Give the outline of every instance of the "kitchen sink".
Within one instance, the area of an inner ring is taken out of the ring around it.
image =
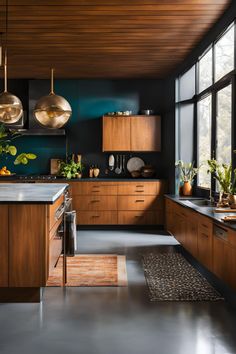
[[[214,206],[214,203],[209,200],[205,199],[198,199],[194,200],[188,200],[188,201],[197,206],[202,207],[209,207]]]

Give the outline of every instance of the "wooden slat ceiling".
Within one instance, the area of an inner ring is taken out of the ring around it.
[[[9,5],[8,9],[8,51],[9,77],[16,78],[49,78],[49,68],[53,66],[56,70],[56,77],[65,78],[163,78],[182,62],[187,55],[222,14],[231,1],[227,0],[63,0],[8,0]],[[5,32],[5,0],[0,0],[0,32]],[[1,37],[3,42],[5,34]],[[2,75],[4,70],[0,70]]]

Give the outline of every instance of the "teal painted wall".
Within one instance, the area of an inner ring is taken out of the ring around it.
[[[157,113],[163,115],[164,111],[164,83],[160,80],[64,80],[55,80],[55,90],[56,94],[64,96],[71,104],[73,113],[66,127],[66,137],[43,136],[22,137],[15,143],[19,151],[32,152],[37,154],[38,158],[27,166],[18,166],[16,167],[12,165],[12,158],[8,158],[7,165],[15,172],[21,174],[36,173],[49,173],[49,162],[50,158],[63,158],[66,154],[66,145],[68,148],[68,153],[79,153],[83,155],[83,160],[86,165],[95,164],[100,165],[103,174],[106,167],[108,154],[102,153],[102,130],[101,119],[102,115],[110,111],[119,111],[130,110],[137,114],[140,109],[152,109]],[[21,84],[19,86],[19,80],[11,80],[11,91],[17,93],[19,97],[23,97],[24,108],[28,110],[32,117],[32,111],[37,100],[44,95],[49,93],[50,85],[49,80],[20,80]],[[144,158],[145,162],[155,164],[161,172],[164,161],[165,147],[163,144],[163,152],[156,154],[134,154]],[[165,124],[163,119],[163,130]],[[130,155],[131,154],[127,154],[127,159]]]

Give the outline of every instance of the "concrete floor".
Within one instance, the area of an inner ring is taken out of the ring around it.
[[[126,254],[129,285],[127,288],[68,288],[64,290],[60,288],[47,288],[44,293],[44,301],[40,304],[0,304],[0,354],[40,354],[44,353],[71,354],[199,354],[236,354],[236,340],[235,335],[236,321],[235,314],[229,306],[223,302],[219,303],[150,303],[140,260],[140,254],[145,251],[152,250],[163,250],[175,247],[177,243],[174,238],[158,232],[110,231],[79,231],[78,236],[79,253],[107,253]]]

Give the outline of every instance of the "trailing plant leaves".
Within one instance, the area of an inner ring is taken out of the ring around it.
[[[16,158],[14,162],[15,165],[23,164],[24,165],[28,164],[29,160],[36,159],[37,156],[35,154],[27,153],[22,153],[20,154],[16,157]]]

